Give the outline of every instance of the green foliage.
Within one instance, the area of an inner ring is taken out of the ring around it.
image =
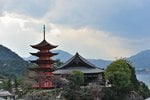
[[[138,87],[138,93],[143,96],[144,99],[150,96],[150,90],[149,89],[144,82],[140,82],[140,85]]]
[[[93,96],[90,90],[88,89],[78,89],[80,90],[74,89],[67,89],[66,87],[66,91],[63,91],[63,95],[65,96],[66,100],[93,100]]]
[[[103,95],[102,100],[110,100],[111,97],[111,100],[117,100],[116,92],[112,91],[114,90],[110,88],[103,88],[103,90],[102,90],[104,94],[104,97]]]
[[[10,76],[13,75],[19,76],[23,76],[23,75],[26,71],[26,70],[30,65],[30,63],[26,61],[25,61],[19,56],[14,52],[7,48],[1,45],[0,46],[0,69],[1,67],[0,73],[10,75]]]
[[[81,71],[75,70],[72,72],[73,76],[72,74],[73,78],[72,76],[70,80],[72,80],[74,84],[79,85],[77,86],[81,86],[84,82],[84,75]]]
[[[130,62],[125,59],[121,59],[117,60],[111,63],[108,67],[105,72],[105,76],[107,80],[108,79],[112,85],[112,87],[108,89],[106,89],[107,91],[108,92],[104,91],[105,93],[104,100],[110,100],[107,98],[112,98],[112,100],[119,100],[126,97],[130,92],[130,91],[134,91],[138,93],[144,97],[145,98],[149,96],[150,96],[150,92],[148,88],[144,83],[140,83],[137,79],[136,77],[135,70],[132,66]],[[109,94],[111,95],[108,95]]]
[[[118,59],[120,60],[115,61],[109,65],[107,69],[106,70],[105,74],[106,78],[107,79],[111,82],[109,83],[112,83],[113,87],[116,91],[125,92],[127,92],[133,89],[133,86],[131,78],[132,76],[132,70],[131,72],[132,67],[127,60],[123,59]]]
[[[81,89],[80,92],[80,100],[93,100],[93,94],[92,96],[91,90],[87,89]]]
[[[4,89],[6,89],[6,90],[11,92],[12,90],[11,78],[8,79],[8,80],[4,82]]]
[[[57,68],[61,66],[62,64],[63,66],[63,62],[60,61],[60,59],[56,59],[56,61],[53,65],[54,68]]]
[[[72,72],[67,78],[69,81],[69,88],[74,89],[72,90],[77,89],[78,90],[83,83],[84,81],[84,74],[80,71],[75,70],[73,71]]]
[[[90,91],[81,89],[80,86],[83,84],[84,80],[84,74],[80,71],[74,70],[76,71],[71,72],[73,73],[69,75],[67,79],[69,80],[69,84],[65,87],[64,87],[63,91],[64,89],[63,93],[64,97],[68,100],[92,100],[92,96]]]

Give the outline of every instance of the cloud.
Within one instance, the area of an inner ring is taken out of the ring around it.
[[[3,11],[11,12],[15,12],[16,13],[28,15],[33,17],[38,18],[44,16],[45,13],[51,8],[53,3],[52,0],[24,0],[26,1],[22,0],[0,0],[0,12],[3,13]]]
[[[63,50],[66,50],[72,53],[73,54],[75,54],[75,52],[80,52],[84,57],[91,58],[98,58],[109,59],[113,59],[117,57],[119,58],[122,57],[128,57],[136,53],[134,52],[140,51],[139,44],[143,48],[147,47],[142,44],[146,41],[140,41],[144,39],[136,40],[132,40],[125,38],[117,36],[115,36],[111,33],[107,32],[84,27],[85,28],[76,29],[68,27],[66,27],[58,25],[52,25],[53,27],[50,32],[49,31],[48,37],[52,37],[47,39],[50,41],[52,40],[54,41],[60,45],[59,48]]]
[[[149,11],[149,1],[133,0],[120,0],[122,1],[114,0],[79,0],[33,0],[28,0],[24,1],[20,0],[0,0],[0,43],[10,48],[22,56],[28,56],[30,52],[35,51],[28,45],[39,43],[42,39],[42,25],[46,23],[46,39],[53,44],[59,45],[58,49],[62,49],[67,51],[73,54],[77,51],[87,58],[99,58],[112,59],[116,57],[120,57],[129,56],[134,53],[141,50],[145,49],[149,49],[150,45],[148,44],[150,40],[149,38],[150,34],[149,26],[149,21],[150,16]]]
[[[66,50],[72,53],[79,52],[80,52],[86,57],[93,57],[100,58],[98,57],[107,58],[112,58],[116,56],[123,56],[129,53],[129,51],[125,52],[122,48],[124,47],[124,40],[119,38],[119,37],[112,36],[111,33],[106,32],[88,28],[84,27],[85,28],[76,29],[68,27],[64,27],[64,26],[51,23],[48,23],[46,29],[47,29],[46,34],[47,35],[46,39],[54,44],[56,44],[60,45],[59,48],[60,49]],[[44,22],[44,20],[34,19],[30,17],[14,13],[9,13],[5,12],[0,18],[0,28],[1,26],[0,35],[0,42],[4,45],[10,48],[22,56],[27,56],[29,52],[34,50],[28,45],[39,43],[42,39],[42,27],[40,27]]]
[[[90,27],[110,32],[116,35],[122,36],[130,38],[134,38],[145,37],[144,35],[150,36],[149,33],[150,31],[148,25],[149,27],[150,16],[149,11],[150,7],[149,6],[150,2],[148,1],[134,0],[120,0],[122,1],[114,0],[87,0],[70,0],[66,2],[66,0],[55,0],[55,5],[48,11],[44,17],[46,19],[50,22],[52,23],[66,25],[64,26],[75,28]]]
[[[4,11],[9,12],[16,13],[34,18],[43,19],[50,23],[59,24],[69,27],[73,28],[77,28],[88,27],[109,32],[113,34],[130,38],[138,38],[142,37],[149,36],[150,28],[149,30],[150,22],[150,16],[149,12],[150,6],[149,7],[150,1],[146,0],[142,1],[143,0],[91,0],[40,0],[28,0],[24,1],[20,0],[0,0],[0,16]]]
[[[40,26],[43,25],[42,21],[40,20],[36,20],[30,17],[14,13],[9,13],[5,12],[0,18],[0,40],[1,44],[8,47],[13,50],[17,53],[22,56],[27,55],[27,54],[30,50],[29,46],[30,44],[35,42],[39,39],[38,36],[43,31],[38,31],[40,27],[42,29]],[[37,34],[38,32],[38,35]]]

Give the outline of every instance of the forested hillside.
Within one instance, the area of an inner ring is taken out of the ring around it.
[[[7,48],[1,45],[0,46],[0,73],[4,74],[15,75],[23,75],[26,71],[27,68],[30,64],[26,61],[25,61],[19,56],[14,52]]]

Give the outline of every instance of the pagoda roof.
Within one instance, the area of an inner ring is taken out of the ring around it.
[[[65,74],[73,71],[74,70],[79,70],[85,74],[92,73],[100,73],[104,71],[104,70],[91,63],[87,60],[81,56],[80,57],[79,53],[77,53],[65,63],[60,67],[53,72],[55,74]]]
[[[44,52],[39,52],[37,53],[29,53],[32,55],[40,57],[41,56],[49,56],[49,57],[59,54],[57,53]]]
[[[52,49],[58,47],[49,43],[44,39],[43,41],[38,44],[34,45],[32,45],[30,46],[36,49],[41,49],[45,48]]]

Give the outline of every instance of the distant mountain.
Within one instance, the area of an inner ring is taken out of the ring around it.
[[[133,66],[135,66],[136,69],[141,69],[145,68],[143,69],[149,68],[150,70],[150,50],[144,50],[146,51],[142,51],[133,56],[129,57],[128,60],[130,60],[132,62]]]
[[[26,57],[22,58],[26,61],[35,60],[38,58],[34,56],[30,56],[28,57],[24,58]]]
[[[98,67],[106,69],[107,67],[112,61],[99,59],[88,59],[90,62],[94,64]]]
[[[21,75],[26,72],[27,67],[31,65],[31,64],[27,62],[29,61],[25,61],[19,56],[14,52],[7,48],[1,45],[0,46],[0,73],[6,73],[18,75]],[[134,65],[137,71],[137,69],[139,70],[150,71],[150,50],[144,50],[146,51],[142,51],[128,58],[127,59],[131,61],[133,65],[133,67]],[[53,50],[53,52],[59,53],[56,57],[55,55],[53,59],[59,59],[63,62],[65,62],[73,56],[69,53],[65,51],[61,50]],[[113,61],[104,60],[100,59],[88,59],[90,62],[98,66],[98,67],[105,68]],[[27,58],[24,59],[26,60],[31,60],[36,59],[35,57],[31,56]]]
[[[7,48],[1,45],[0,46],[0,73],[4,74],[8,74],[21,75],[25,72],[26,69],[29,65],[29,63],[25,61],[19,56],[14,52]]]
[[[150,50],[146,50],[142,51],[126,59],[130,61],[135,68],[135,69],[141,71],[139,70],[143,71],[147,71],[150,72]],[[99,59],[101,60],[91,59],[88,61],[90,61],[96,65],[103,68],[106,68],[112,61],[103,60]]]
[[[131,62],[136,69],[137,70],[144,70],[142,69],[146,70],[144,69],[149,70],[150,68],[150,50],[144,50],[146,51],[142,51],[138,53],[137,54],[132,56],[128,58],[127,58],[130,62],[131,60]],[[59,53],[58,55],[53,58],[55,59],[59,59],[63,62],[64,62],[71,58],[72,56],[74,56],[69,53],[65,51],[61,50],[53,50],[53,52],[55,52]],[[106,68],[112,61],[99,59],[88,59],[89,61],[97,66],[102,68]],[[35,57],[31,56],[25,59],[28,60],[35,59]]]
[[[53,52],[58,53],[60,53],[52,58],[55,59],[59,59],[63,62],[65,62],[73,56],[74,55],[72,55],[69,53],[65,51],[61,50],[53,50]]]
[[[52,58],[55,59],[59,59],[63,62],[65,62],[70,59],[73,55],[65,51],[61,50],[53,50],[53,52],[58,53],[60,53]],[[99,59],[88,59],[88,61],[89,61],[97,66],[102,68],[106,68],[112,61],[105,60]],[[34,56],[29,56],[31,57],[24,58],[24,60],[29,61],[30,60],[34,60],[38,58]]]

